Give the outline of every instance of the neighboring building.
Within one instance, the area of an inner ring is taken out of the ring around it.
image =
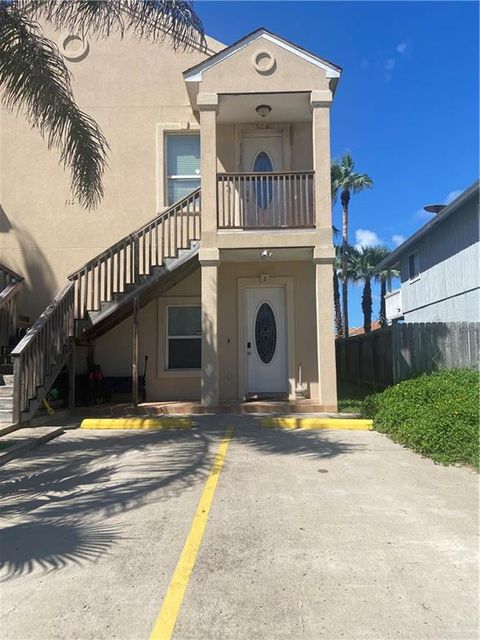
[[[133,39],[112,37],[88,43],[66,34],[47,33],[58,41],[74,77],[74,92],[80,107],[98,121],[111,147],[103,202],[93,213],[82,210],[70,195],[68,174],[58,165],[58,156],[19,115],[1,111],[2,208],[0,212],[0,261],[24,277],[19,306],[32,320],[63,290],[52,311],[17,349],[16,408],[28,416],[68,356],[71,333],[75,333],[77,374],[87,373],[87,359],[101,366],[105,377],[132,376],[132,309],[140,305],[138,363],[148,356],[148,401],[200,399],[205,406],[257,396],[295,397],[299,368],[306,396],[326,410],[337,409],[333,319],[330,169],[330,108],[341,69],[262,28],[228,47],[208,38],[208,52],[194,50],[179,52]],[[39,337],[45,323],[54,329]]]
[[[480,316],[479,185],[478,180],[447,206],[443,207],[433,218],[387,257],[378,267],[378,271],[394,268],[400,271],[400,289],[388,292],[386,296],[386,313],[388,321],[401,320],[410,323],[445,322],[479,322]]]
[[[363,326],[359,327],[349,328],[349,337],[351,337],[365,334],[365,330]],[[381,323],[378,321],[372,321],[371,324],[371,331],[373,331],[377,330],[381,328]]]

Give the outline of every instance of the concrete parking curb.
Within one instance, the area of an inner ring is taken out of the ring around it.
[[[282,417],[273,417],[271,418],[264,418],[261,422],[261,427],[272,428],[295,429],[304,429],[317,430],[321,429],[340,430],[373,430],[373,424],[371,420],[364,419],[340,418],[322,418]]]

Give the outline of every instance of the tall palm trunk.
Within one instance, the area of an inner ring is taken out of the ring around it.
[[[386,326],[387,322],[386,315],[386,305],[385,301],[386,289],[386,276],[382,275],[381,278],[380,302],[379,322],[382,327]]]
[[[364,317],[364,329],[365,333],[369,333],[371,330],[372,303],[371,282],[370,277],[366,277],[364,288],[362,296],[362,309]]]
[[[336,337],[339,338],[343,337],[343,328],[341,307],[340,300],[340,295],[338,274],[335,268],[333,271],[333,285],[334,307],[335,323]]]
[[[342,294],[343,316],[343,322],[344,336],[348,338],[349,332],[348,301],[348,282],[347,271],[348,267],[347,262],[348,238],[348,207],[350,198],[350,194],[348,190],[343,190],[341,195],[342,213],[342,257]]]

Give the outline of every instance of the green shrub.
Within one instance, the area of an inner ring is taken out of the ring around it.
[[[404,381],[379,393],[367,397],[363,402],[362,415],[373,419],[375,429],[390,436],[395,441],[405,445],[417,452],[444,464],[465,463],[479,468],[479,375],[477,371],[463,369],[459,370],[440,371]]]

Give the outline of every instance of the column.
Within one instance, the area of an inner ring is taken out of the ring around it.
[[[216,247],[217,215],[217,155],[216,132],[216,119],[218,108],[218,94],[199,93],[197,100],[200,113],[201,159],[201,241],[202,247]]]
[[[318,403],[323,405],[325,411],[337,411],[336,359],[335,354],[334,319],[333,296],[333,285],[332,270],[333,256],[327,258],[325,250],[321,251],[325,256],[318,257],[320,251],[316,250],[317,256],[315,260],[316,278],[315,287],[316,307],[317,356],[318,378],[318,386],[319,392]]]
[[[202,327],[202,363],[201,386],[201,404],[206,407],[213,407],[218,405],[219,395],[218,328],[218,311],[217,302],[218,280],[218,271],[219,259],[212,259],[215,253],[218,258],[218,250],[206,250],[202,248],[200,252],[201,274]]]
[[[331,239],[331,192],[330,169],[330,107],[332,100],[332,93],[328,90],[322,91],[313,91],[311,95],[312,123],[313,149],[313,166],[315,174],[314,178],[315,186],[314,192],[315,196],[315,226],[324,230],[328,229],[328,234]]]

